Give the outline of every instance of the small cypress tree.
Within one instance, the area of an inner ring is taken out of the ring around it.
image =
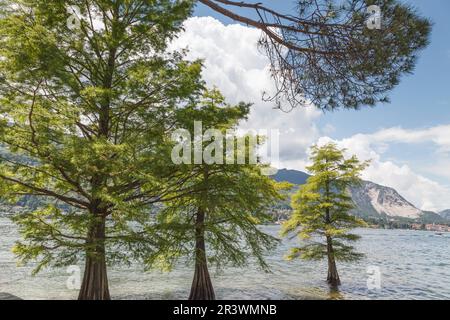
[[[258,225],[271,220],[266,209],[278,202],[283,196],[277,191],[285,185],[277,183],[269,177],[262,175],[261,170],[264,166],[260,164],[251,164],[248,160],[254,150],[249,142],[249,137],[238,138],[246,140],[247,150],[238,149],[233,138],[225,137],[226,132],[230,133],[240,120],[245,118],[249,111],[249,106],[242,103],[236,106],[227,105],[218,91],[212,91],[205,94],[204,99],[195,105],[182,110],[179,115],[180,120],[179,125],[192,133],[194,131],[193,120],[202,121],[203,130],[216,129],[216,133],[223,133],[223,139],[211,141],[202,140],[202,146],[205,154],[210,150],[213,158],[230,157],[225,148],[222,151],[218,144],[229,145],[225,142],[233,141],[234,161],[244,151],[245,164],[231,163],[227,161],[220,163],[212,163],[205,160],[200,164],[181,164],[178,170],[191,172],[189,181],[184,185],[190,185],[189,190],[182,191],[187,195],[166,203],[158,216],[158,227],[162,239],[166,239],[165,244],[160,246],[160,251],[148,256],[146,262],[149,267],[159,262],[170,268],[179,258],[186,258],[194,263],[195,268],[189,300],[215,300],[215,294],[208,268],[209,264],[219,268],[228,264],[237,267],[243,267],[250,257],[254,258],[263,270],[269,270],[262,255],[277,244],[277,240],[259,229]],[[217,149],[208,148],[218,142]],[[199,138],[194,136],[194,141]]]
[[[348,212],[355,207],[348,191],[349,187],[360,184],[360,173],[369,163],[361,162],[354,156],[345,159],[344,153],[345,149],[338,149],[335,144],[330,143],[321,147],[313,146],[311,159],[313,164],[307,168],[312,175],[294,196],[292,200],[293,214],[283,226],[282,232],[283,236],[293,233],[298,235],[304,242],[302,246],[292,249],[287,259],[301,258],[307,260],[319,260],[326,257],[328,262],[328,271],[327,282],[333,286],[341,285],[336,265],[336,260],[345,261],[352,261],[360,259],[363,255],[357,252],[347,243],[359,240],[359,236],[349,232],[351,228],[366,226],[365,222]]]

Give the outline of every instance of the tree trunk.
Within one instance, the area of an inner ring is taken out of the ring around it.
[[[205,213],[200,210],[197,214],[196,221],[196,228],[195,232],[196,234],[195,271],[190,293],[189,300],[215,300],[215,295],[208,269],[207,262],[205,247],[204,226]]]
[[[327,236],[327,246],[328,266],[328,272],[327,281],[331,286],[336,287],[340,285],[341,284],[336,265],[332,243],[332,238],[329,236]]]
[[[82,283],[78,298],[80,300],[110,300],[105,253],[105,218],[101,217],[100,221],[95,221],[89,231],[88,238],[88,248],[86,251],[86,256],[85,269]]]

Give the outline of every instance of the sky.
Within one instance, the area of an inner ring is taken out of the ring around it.
[[[249,120],[241,127],[256,129],[260,128],[280,130],[280,166],[304,171],[308,161],[308,149],[313,144],[334,141],[341,147],[348,149],[348,154],[355,154],[362,160],[370,159],[372,164],[363,174],[363,178],[395,189],[420,209],[438,211],[450,209],[450,0],[403,0],[416,8],[420,14],[429,18],[434,23],[431,44],[421,54],[414,73],[403,78],[400,84],[390,95],[391,103],[378,105],[358,111],[342,110],[324,113],[311,106],[294,110],[287,114],[273,108],[273,104],[261,101],[261,91],[273,89],[273,83],[268,72],[268,59],[258,51],[256,45],[260,32],[253,28],[237,24],[233,21],[218,14],[198,3],[194,16],[185,23],[185,31],[173,44],[174,48],[189,48],[189,59],[204,58],[205,69],[202,74],[208,85],[218,87],[230,103],[242,101],[254,103]],[[293,0],[258,0],[268,6],[286,12],[292,12]]]

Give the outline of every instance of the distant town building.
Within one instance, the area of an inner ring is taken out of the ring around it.
[[[450,227],[446,225],[432,224],[427,224],[426,223],[425,228],[427,231],[444,232],[450,232]]]

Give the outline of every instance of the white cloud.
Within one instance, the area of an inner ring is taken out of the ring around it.
[[[438,151],[445,153],[450,152],[450,125],[443,125],[441,126],[437,126],[425,129],[415,130],[408,130],[397,127],[398,128],[393,128],[382,130],[370,136],[376,141],[383,142],[415,143],[431,142],[440,148]]]
[[[371,165],[363,174],[363,178],[395,189],[404,197],[422,210],[438,211],[450,208],[450,188],[440,184],[422,175],[415,172],[410,166],[383,159],[383,154],[389,147],[389,143],[403,143],[410,144],[427,142],[435,144],[437,148],[436,152],[443,158],[450,150],[450,126],[439,126],[422,130],[406,130],[399,128],[392,128],[379,131],[373,134],[358,134],[346,139],[335,141],[340,147],[348,149],[348,154],[356,154],[362,160],[371,160]],[[319,143],[325,143],[333,139],[326,137],[319,138]],[[443,166],[440,171],[445,170]],[[433,158],[432,154],[429,158]]]
[[[262,92],[273,92],[274,85],[269,73],[269,59],[258,50],[257,43],[260,37],[260,30],[236,24],[226,25],[211,17],[192,17],[186,21],[184,26],[186,31],[174,42],[173,48],[189,48],[188,59],[203,59],[205,67],[203,76],[208,85],[218,87],[230,103],[236,103],[241,101],[254,103],[248,121],[240,126],[244,129],[266,130],[275,129],[280,130],[280,158],[284,160],[280,166],[290,166],[301,167],[308,147],[319,137],[319,131],[315,123],[322,113],[313,107],[297,109],[288,114],[273,109],[274,104],[262,101]]]

